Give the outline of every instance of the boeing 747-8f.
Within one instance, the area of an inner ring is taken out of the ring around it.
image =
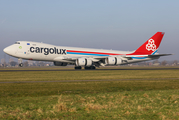
[[[18,41],[14,44],[5,48],[3,51],[9,55],[20,59],[43,61],[49,61],[54,62],[54,65],[59,66],[65,66],[69,64],[75,65],[75,69],[80,69],[83,67],[86,69],[95,69],[95,67],[110,65],[121,65],[150,60],[157,59],[163,56],[172,55],[170,54],[157,54],[158,48],[164,35],[164,33],[162,32],[158,32],[154,35],[135,51],[120,51],[112,50],[92,49],[87,48],[69,47],[52,45],[43,43],[26,41]],[[19,66],[23,66],[22,61],[19,65]]]

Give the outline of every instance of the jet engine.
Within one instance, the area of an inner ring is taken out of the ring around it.
[[[54,62],[54,65],[57,66],[67,66],[68,63],[62,62]]]
[[[92,66],[93,63],[91,59],[82,58],[78,58],[76,61],[76,66]]]
[[[108,65],[120,65],[122,63],[122,59],[117,57],[109,57],[105,59],[105,63]]]

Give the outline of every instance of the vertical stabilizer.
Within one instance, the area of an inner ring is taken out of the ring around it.
[[[131,54],[134,55],[148,55],[155,54],[157,52],[158,48],[160,45],[162,39],[164,35],[164,32],[158,32],[149,39],[141,46],[133,53]]]

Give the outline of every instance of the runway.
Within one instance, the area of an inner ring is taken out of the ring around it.
[[[71,69],[37,69],[37,70],[34,68],[35,69],[30,70],[32,69],[28,69],[22,70],[24,69],[16,70],[18,69],[14,70],[2,70],[1,68],[0,72],[22,72],[33,71],[90,71],[92,70],[87,70],[83,69],[79,70]],[[165,68],[159,67],[161,68],[150,68],[144,67],[146,68],[122,68],[120,69],[121,68],[118,69],[113,68],[115,69],[110,68],[108,69],[109,68],[101,69],[103,68],[93,70],[93,71],[104,70],[115,70],[113,71],[118,70],[179,70],[179,68],[172,68],[174,67]]]

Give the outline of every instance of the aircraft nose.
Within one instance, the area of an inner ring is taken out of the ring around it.
[[[5,47],[3,51],[7,54],[9,54],[10,50],[9,46],[8,48],[7,46],[6,49]]]

